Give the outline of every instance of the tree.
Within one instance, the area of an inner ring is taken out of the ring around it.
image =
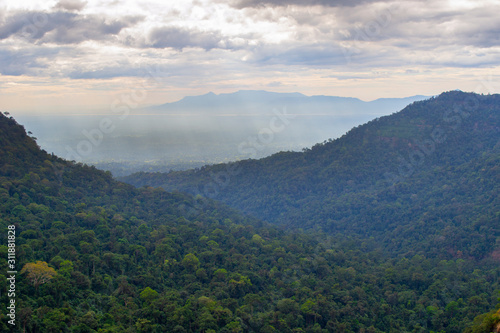
[[[186,255],[182,261],[182,263],[185,267],[187,269],[191,270],[195,270],[199,265],[199,260],[194,254],[190,253]]]
[[[49,267],[47,263],[43,261],[38,261],[35,263],[29,263],[25,264],[21,271],[21,274],[27,272],[27,277],[36,290],[40,285],[44,284],[54,277],[58,273],[51,267]]]
[[[140,297],[143,301],[150,302],[158,297],[158,292],[149,287],[147,287],[140,293]]]
[[[67,330],[67,326],[66,322],[70,317],[67,312],[62,309],[56,309],[49,312],[45,315],[43,319],[44,331],[47,332],[63,332]]]

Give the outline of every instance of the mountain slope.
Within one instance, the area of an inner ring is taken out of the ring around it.
[[[109,174],[87,166],[68,162],[43,152],[15,121],[0,114],[0,227],[4,230],[16,228],[16,297],[1,292],[0,305],[5,309],[12,299],[16,305],[16,327],[9,326],[4,310],[0,315],[0,331],[20,332],[326,332],[390,332],[442,330],[446,332],[460,332],[476,316],[487,311],[495,304],[494,290],[500,290],[497,266],[489,266],[466,258],[447,260],[419,256],[397,259],[385,259],[375,243],[336,242],[324,236],[316,238],[300,233],[287,233],[239,214],[210,200],[151,188],[137,189],[112,179]],[[45,270],[54,272],[56,276],[41,284],[20,268],[43,267],[43,262],[47,263]],[[0,262],[0,288],[7,291],[7,260]],[[0,240],[0,253],[7,259],[7,241],[4,236]]]
[[[261,160],[247,160],[234,164],[208,166],[198,170],[160,174],[139,173],[123,179],[131,184],[159,186],[213,197],[241,210],[271,222],[299,228],[319,228],[330,233],[364,238],[373,237],[384,244],[389,251],[399,253],[431,253],[450,256],[460,255],[484,258],[499,250],[495,240],[499,235],[499,189],[498,166],[500,127],[500,95],[485,96],[453,91],[425,101],[415,102],[396,114],[380,118],[353,129],[341,138],[315,146],[301,153],[282,152]]]

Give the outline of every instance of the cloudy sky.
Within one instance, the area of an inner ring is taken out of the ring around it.
[[[500,0],[416,0],[412,1],[352,0],[181,0],[155,1],[58,0],[54,1],[4,0],[0,3],[0,108],[5,111],[60,112],[109,109],[117,99],[128,97],[131,108],[174,101],[188,95],[197,95],[209,92],[222,93],[246,89],[357,97],[367,101],[381,97],[404,97],[418,94],[431,95],[454,89],[484,93],[500,91]]]

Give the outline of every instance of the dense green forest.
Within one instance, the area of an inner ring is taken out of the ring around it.
[[[454,164],[429,162],[428,175],[434,168],[444,168],[432,181],[441,191],[427,193],[424,185],[414,193],[406,189],[420,174],[410,175],[379,193],[387,203],[393,195],[392,205],[407,207],[405,192],[434,198],[434,206],[427,206],[431,200],[409,198],[429,212],[425,221],[414,211],[408,211],[399,231],[390,229],[399,222],[389,213],[378,217],[388,222],[381,227],[368,226],[370,221],[361,221],[349,231],[346,226],[323,224],[307,233],[267,223],[203,196],[172,192],[150,187],[136,188],[113,179],[110,174],[91,167],[66,161],[42,151],[14,119],[0,114],[0,225],[5,232],[16,226],[16,326],[10,326],[5,310],[9,300],[7,274],[7,237],[1,238],[0,299],[2,307],[0,330],[18,332],[460,332],[489,332],[498,321],[494,309],[500,289],[500,270],[498,266],[498,199],[496,145],[484,141],[474,156],[459,156],[464,161]],[[298,182],[288,181],[281,193],[293,196],[276,197],[267,207],[278,209],[282,200],[297,205],[311,205],[312,201],[302,203],[290,188],[309,176],[307,168],[301,172],[298,160],[289,163],[288,156],[307,161],[301,154],[317,154],[319,164],[321,151],[335,142],[317,146],[304,153],[282,153],[263,161],[245,161],[265,179],[267,170],[274,170],[274,175],[288,171],[291,163],[296,169],[295,176],[288,172],[282,179],[293,176]],[[463,176],[463,191],[455,195],[459,204],[445,208],[449,217],[441,216],[440,206],[446,199],[446,181]],[[246,166],[223,166],[230,179],[223,191],[229,190],[240,179],[252,178],[256,186],[264,186],[255,174],[246,177]],[[362,197],[344,197],[340,188],[328,192],[330,199],[337,195],[360,216],[364,214]],[[339,175],[355,174],[366,161],[355,162],[356,150],[348,169],[338,165]],[[295,219],[290,225],[308,227],[319,221],[292,213]],[[498,132],[496,107],[500,104],[496,100],[491,102],[490,126]],[[340,183],[359,187],[359,194],[371,187],[360,181],[351,184],[353,176]],[[334,169],[335,159],[323,162],[326,175]],[[385,229],[396,245],[388,248],[388,240],[380,241]],[[257,171],[257,164],[275,160],[276,165]],[[325,190],[311,185],[296,192],[305,193]],[[411,251],[419,236],[428,243]],[[474,216],[472,220],[453,220],[459,215]],[[455,237],[456,248],[445,248],[453,241],[446,238]],[[469,200],[470,207],[460,208],[461,200]],[[486,127],[479,121],[479,138]],[[428,242],[432,233],[440,243]],[[471,227],[460,233],[454,233],[467,224]],[[479,143],[472,138],[460,144]],[[408,231],[409,220],[417,227]],[[193,174],[210,172],[206,168]],[[419,235],[426,227],[432,230]],[[375,158],[381,152],[370,152]],[[255,201],[270,199],[267,195]]]

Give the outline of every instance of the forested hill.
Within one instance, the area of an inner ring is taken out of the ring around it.
[[[121,332],[349,332],[461,332],[470,325],[474,317],[493,308],[500,287],[498,265],[475,261],[468,258],[446,260],[418,255],[393,259],[384,257],[374,242],[355,243],[349,240],[338,242],[327,237],[285,232],[239,214],[210,200],[151,188],[136,189],[129,185],[113,180],[110,175],[94,168],[65,161],[42,151],[15,120],[0,114],[0,229],[9,231],[15,226],[16,262],[16,297],[0,292],[0,332]],[[7,260],[0,260],[0,289],[7,290]],[[15,328],[9,324],[5,309],[14,298],[16,307]],[[7,238],[0,238],[0,255],[7,259]],[[487,317],[488,322],[475,332],[487,332],[492,321]]]
[[[291,227],[311,228],[337,235],[367,238],[373,237],[392,253],[401,254],[421,253],[450,257],[486,258],[500,254],[500,245],[497,240],[500,235],[499,218],[500,95],[482,95],[452,91],[427,100],[413,103],[397,113],[377,119],[353,129],[339,139],[319,144],[302,152],[284,152],[259,160],[247,160],[236,163],[210,166],[185,172],[157,173],[138,173],[123,179],[132,184],[158,186],[212,197],[260,218]]]

